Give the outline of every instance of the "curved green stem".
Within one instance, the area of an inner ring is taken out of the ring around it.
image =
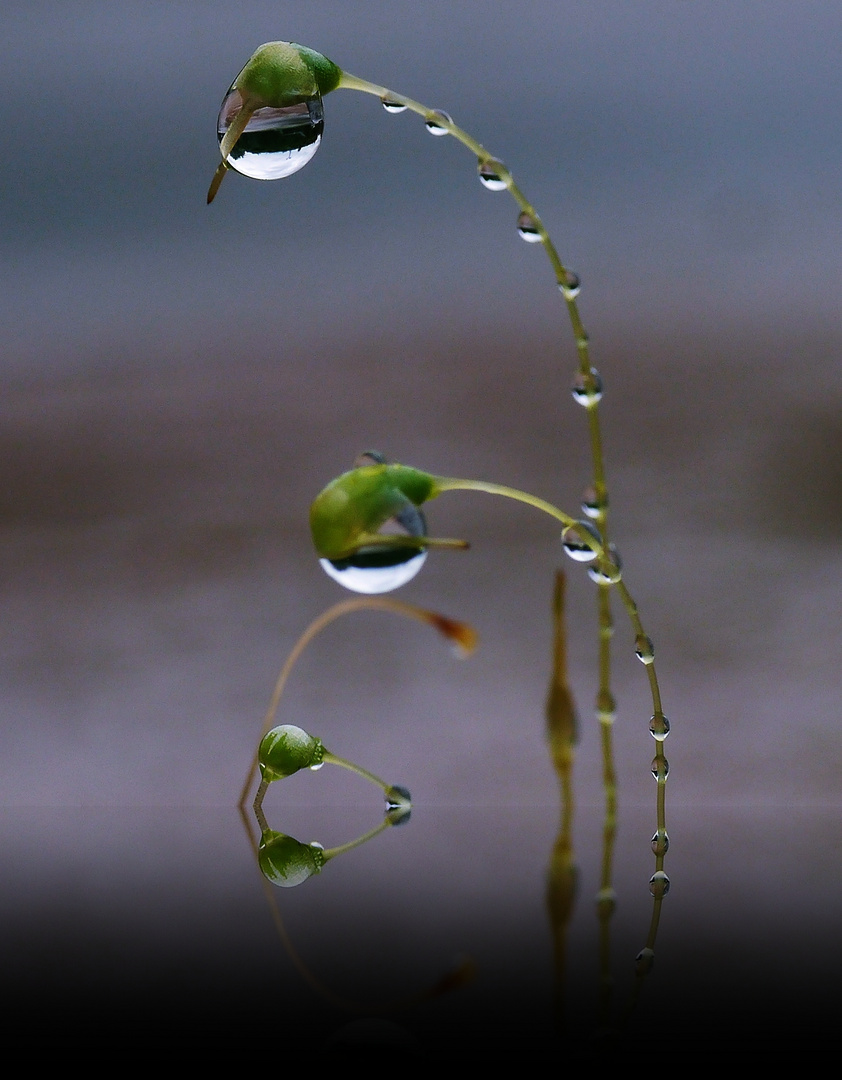
[[[359,846],[368,841],[390,826],[391,823],[388,818],[384,818],[379,824],[361,836],[336,847],[328,849],[324,849],[322,853],[325,862],[341,854]]]
[[[361,767],[326,750],[325,749],[322,759],[324,763],[331,763],[349,770],[372,783],[386,793],[391,786],[371,772]]]
[[[476,156],[479,164],[493,162],[495,174],[499,175],[520,210],[531,218],[554,273],[557,285],[565,300],[578,355],[580,373],[587,383],[591,380],[591,366],[588,335],[583,325],[576,301],[576,290],[570,287],[575,278],[563,263],[538,213],[517,184],[508,168],[487,151],[485,147],[444,114],[410,98],[343,71],[338,86],[367,93],[400,105],[443,128]],[[593,485],[599,508],[595,521],[604,541],[608,544],[607,490],[600,424],[597,403],[595,399],[587,408],[593,470]],[[600,682],[598,697],[610,692],[610,635],[603,634],[603,627],[611,625],[611,603],[609,587],[600,585],[598,607],[600,628],[599,647]]]

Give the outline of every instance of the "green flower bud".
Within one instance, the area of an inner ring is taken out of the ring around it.
[[[262,834],[258,851],[258,861],[261,872],[273,884],[280,887],[294,887],[321,871],[325,860],[322,851],[318,846],[305,844],[288,835],[266,829]]]
[[[258,760],[263,779],[269,783],[293,774],[304,768],[318,766],[322,763],[325,751],[322,742],[296,726],[290,725],[283,725],[274,728],[267,733],[260,742],[258,750]]]
[[[280,109],[317,95],[324,95],[337,88],[342,75],[341,69],[321,54],[296,43],[278,41],[263,44],[254,53],[234,81],[231,89],[238,89],[246,100],[251,99],[259,103],[260,107]]]

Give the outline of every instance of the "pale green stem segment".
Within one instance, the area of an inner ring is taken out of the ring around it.
[[[384,818],[378,825],[359,837],[355,839],[333,848],[323,850],[322,855],[325,862],[343,853],[362,845],[386,829],[390,827],[391,823],[388,818]]]
[[[325,749],[322,759],[324,763],[331,763],[349,770],[372,783],[385,793],[389,791],[390,785],[369,771],[361,767],[326,750]]]
[[[588,336],[583,325],[574,296],[563,291],[570,280],[570,276],[537,212],[516,183],[510,171],[471,136],[439,111],[431,109],[412,99],[343,71],[338,86],[374,95],[396,103],[444,128],[477,157],[479,165],[494,160],[495,169],[521,211],[527,213],[534,222],[555,276],[556,283],[565,299],[577,350],[580,373],[588,383],[590,379],[591,366]],[[611,697],[611,641],[613,630],[610,584],[604,583],[598,586],[598,655],[599,685],[597,695],[597,715],[601,714],[599,703]],[[606,546],[608,542],[607,490],[599,415],[596,401],[587,407],[593,471],[593,485],[600,510],[594,520]],[[609,787],[606,780],[605,794],[606,808],[606,828],[616,812],[616,782]],[[606,776],[614,774],[612,741],[603,735],[603,771]],[[610,865],[605,872],[610,876]]]

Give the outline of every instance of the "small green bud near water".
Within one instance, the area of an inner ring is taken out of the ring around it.
[[[270,883],[280,887],[294,887],[321,871],[325,860],[322,850],[318,845],[305,844],[285,834],[267,829],[261,835],[258,852],[258,861],[261,872]]]
[[[258,753],[259,766],[263,780],[269,783],[291,775],[305,768],[314,768],[322,764],[325,750],[321,740],[310,735],[302,729],[293,725],[284,725],[273,728],[265,735],[259,744]]]

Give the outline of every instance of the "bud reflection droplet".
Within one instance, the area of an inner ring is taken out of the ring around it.
[[[353,591],[366,594],[379,594],[392,591],[406,584],[417,575],[427,558],[427,548],[411,546],[371,546],[360,549],[344,559],[336,560],[320,559],[320,564],[327,574],[345,587]],[[424,514],[410,502],[389,524],[393,532],[411,537],[424,537],[427,531]]]
[[[228,163],[232,169],[252,178],[267,180],[279,179],[295,173],[312,159],[320,143],[324,125],[322,98],[316,94],[298,103],[280,108],[263,107],[253,112],[228,157]],[[219,143],[242,108],[243,99],[238,89],[232,88],[224,99],[219,113],[217,125]]]

